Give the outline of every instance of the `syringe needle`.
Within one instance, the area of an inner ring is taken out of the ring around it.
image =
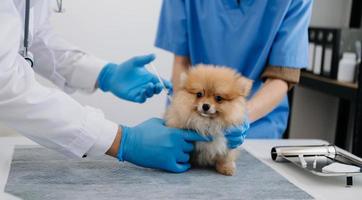
[[[163,88],[167,93],[167,97],[170,102],[171,102],[171,98],[169,92],[169,90],[166,86],[158,71],[154,65],[152,64],[154,63],[150,63],[149,65],[156,75]]]

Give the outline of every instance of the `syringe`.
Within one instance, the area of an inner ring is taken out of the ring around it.
[[[170,95],[170,91],[166,86],[157,69],[154,65],[155,64],[151,63],[149,65],[154,72],[157,77],[163,88],[167,93],[167,97],[170,102],[172,101],[172,99]]]

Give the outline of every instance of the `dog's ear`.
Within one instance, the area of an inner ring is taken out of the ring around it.
[[[239,78],[238,78],[237,82],[239,89],[241,97],[242,96],[247,97],[249,94],[251,90],[253,83],[253,81],[252,80],[242,76]]]
[[[188,74],[186,72],[182,72],[180,75],[180,82],[179,86],[180,88],[184,88],[186,86],[186,82],[188,78]]]

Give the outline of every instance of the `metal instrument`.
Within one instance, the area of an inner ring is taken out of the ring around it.
[[[154,72],[157,77],[163,88],[163,90],[165,90],[167,94],[167,98],[170,103],[172,100],[171,93],[167,87],[166,86],[157,69],[154,65],[155,64],[151,63],[149,65]]]
[[[23,49],[22,48],[21,54],[26,61],[28,62],[31,67],[33,67],[34,63],[34,59],[32,54],[29,50],[29,29],[30,11],[30,0],[25,0],[25,15],[24,32]]]
[[[65,9],[63,7],[63,0],[56,0],[57,5],[57,9],[53,10],[57,13],[64,13],[65,11]]]
[[[353,186],[353,176],[362,174],[362,159],[334,145],[313,145],[311,146],[279,146],[271,148],[271,157],[274,161],[278,162],[289,161],[299,167],[319,176],[346,176],[347,180],[347,186]],[[349,166],[360,170],[354,171],[331,171],[325,172],[325,167],[329,166],[334,163],[342,164],[344,166]]]
[[[20,53],[24,59],[28,62],[31,67],[33,67],[34,63],[34,59],[33,55],[29,50],[29,45],[30,47],[29,40],[29,30],[30,12],[30,0],[25,0],[25,13],[24,28],[24,32],[23,49],[21,49]],[[65,11],[63,7],[63,1],[61,0],[56,0],[57,2],[57,9],[54,11],[58,13],[62,13]]]

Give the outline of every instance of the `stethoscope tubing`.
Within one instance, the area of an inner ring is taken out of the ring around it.
[[[23,58],[29,63],[31,67],[33,67],[34,61],[32,58],[31,54],[29,51],[29,30],[30,12],[30,0],[25,0],[25,12],[24,29],[24,35],[23,48],[24,46],[23,54]]]

